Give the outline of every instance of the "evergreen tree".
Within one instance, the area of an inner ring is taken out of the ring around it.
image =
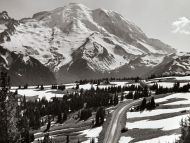
[[[22,107],[25,111],[26,107],[26,96],[24,95],[23,98]]]
[[[17,114],[19,112],[14,109],[18,109],[17,105],[17,101],[14,93],[9,92],[10,86],[10,79],[7,75],[7,73],[1,72],[0,84],[1,88],[0,93],[0,143],[13,143],[18,142],[20,134],[17,127],[18,121]]]
[[[143,90],[141,98],[142,97],[148,97],[149,95],[148,87],[146,85],[144,89]]]
[[[62,121],[62,113],[60,111],[58,115],[57,123],[62,123],[63,119]]]
[[[89,109],[84,109],[81,111],[80,120],[86,120],[90,117],[92,116],[92,111]]]
[[[78,91],[79,87],[79,84],[76,84],[76,88]]]
[[[66,143],[69,143],[70,142],[69,135],[67,135],[66,138]]]
[[[190,124],[189,120],[190,122],[190,117],[186,118],[188,119],[182,119],[180,123],[181,129],[181,135],[179,139],[180,140],[175,141],[175,143],[189,143],[190,139]]]
[[[178,82],[176,82],[173,87],[173,91],[176,92],[178,92],[180,87],[180,83]]]
[[[34,121],[35,119],[34,129],[39,129],[41,125],[41,119],[40,121],[41,115],[40,117],[40,112],[36,107],[34,114]]]
[[[95,143],[95,139],[93,137],[90,141],[90,143]]]
[[[151,99],[151,103],[150,101],[151,105],[151,107],[153,110],[156,106],[155,100],[153,96]]]
[[[48,133],[44,135],[44,138],[42,143],[52,143],[52,142],[50,138]]]
[[[135,100],[141,98],[139,96],[139,92],[137,91],[135,91],[133,98]]]
[[[20,115],[18,125],[17,123],[18,128],[21,133],[21,143],[29,143],[33,141],[33,139],[29,137],[31,136],[29,132],[29,122],[25,113],[22,115]]]
[[[28,84],[25,84],[24,87],[24,89],[28,89]]]
[[[117,105],[119,100],[118,97],[117,93],[115,93],[114,100],[114,105]]]
[[[96,115],[96,124],[97,126],[103,124],[104,123],[105,113],[105,109],[102,107],[101,107],[97,110]]]
[[[67,114],[68,113],[64,112],[63,117],[63,121],[66,121],[67,119]]]
[[[110,105],[113,105],[113,96],[111,94],[110,99]]]
[[[147,102],[145,97],[142,101],[142,102],[140,106],[140,110],[143,111],[146,107],[146,102]]]
[[[123,101],[124,100],[124,96],[122,92],[121,97],[121,99],[119,100]]]
[[[40,87],[40,90],[44,90],[44,88],[43,83]]]
[[[49,115],[48,117],[48,123],[46,128],[44,132],[50,131],[49,130],[51,126],[51,119]]]
[[[131,91],[124,97],[127,99],[133,99],[133,92]]]

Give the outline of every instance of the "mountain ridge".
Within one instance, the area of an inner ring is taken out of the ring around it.
[[[18,21],[17,25],[12,24],[15,30],[8,34],[9,38],[7,41],[4,37],[0,45],[5,49],[16,54],[23,54],[23,61],[27,62],[31,57],[40,62],[42,66],[48,68],[55,77],[57,83],[70,82],[76,79],[87,78],[95,78],[101,76],[110,76],[114,75],[121,76],[126,76],[143,66],[147,70],[142,70],[142,72],[148,72],[161,63],[165,56],[169,54],[176,53],[175,49],[157,39],[148,38],[144,32],[138,27],[124,18],[124,17],[115,12],[102,9],[98,9],[92,10],[81,4],[72,3],[66,6],[50,11],[45,11],[34,14],[32,18],[25,18]],[[156,58],[160,58],[162,60],[156,60]],[[76,72],[80,69],[80,74]],[[69,75],[69,77],[63,76],[65,75]],[[0,31],[2,26],[0,25]],[[86,73],[92,73],[90,75]]]

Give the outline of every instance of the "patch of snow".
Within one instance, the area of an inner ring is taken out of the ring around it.
[[[6,24],[0,24],[0,33],[4,31],[6,29],[8,28],[4,25]]]
[[[174,82],[156,82],[152,83],[150,82],[146,82],[147,84],[151,86],[155,84],[156,83],[159,85],[157,86],[161,86],[165,88],[172,88],[174,86]],[[187,83],[180,83],[180,87],[184,87],[182,86],[189,84]]]
[[[49,101],[49,99],[50,101],[52,97],[63,97],[64,95],[62,92],[55,89],[46,89],[42,90],[36,89],[18,89],[18,94],[28,97],[37,97],[41,99],[44,97]],[[13,88],[12,91],[14,91]]]
[[[126,86],[126,85],[128,82],[123,81],[125,82],[110,82],[110,84],[114,84],[118,86],[122,86],[121,87]]]
[[[127,83],[126,86],[132,86],[132,85],[136,86],[140,86],[140,83]]]
[[[128,83],[126,82],[110,82],[110,84],[104,85],[98,85],[98,88],[102,89],[103,88],[114,87],[121,86],[122,87],[126,85]],[[95,89],[97,89],[97,84],[93,84],[87,83],[89,84],[79,85],[79,89],[89,90],[93,87]]]
[[[181,80],[186,81],[190,81],[190,76],[172,76],[168,77],[155,78],[152,80],[158,80],[171,79],[175,79],[179,81],[183,81]]]
[[[131,129],[133,128],[148,129],[148,128],[155,129],[170,130],[176,129],[180,128],[180,122],[182,118],[186,118],[188,114],[188,112],[184,115],[177,116],[170,118],[163,119],[157,120],[142,120],[134,122],[128,123],[127,122],[126,126]],[[162,114],[172,113],[179,112],[186,110],[190,110],[190,107],[185,107],[183,108],[165,109],[157,109],[150,111],[145,111],[141,113],[139,112],[128,112],[127,114],[127,118],[131,118],[142,117],[154,116]],[[190,93],[177,93],[158,99],[156,99],[155,102],[157,103],[169,100],[169,99],[182,98],[186,99],[188,100],[174,102],[172,103],[164,104],[167,105],[171,105],[188,104],[190,101]]]
[[[183,108],[167,109],[156,109],[151,111],[135,112],[128,112],[127,114],[127,118],[143,117],[152,116],[154,116],[162,114],[170,113],[179,112],[185,110],[190,110],[190,107],[185,107]],[[181,104],[189,104],[190,100],[190,93],[175,93],[177,94],[173,94],[162,98],[156,99],[155,100],[156,103],[165,102],[163,101],[168,101],[169,99],[182,98],[186,99],[188,100],[180,101]],[[163,105],[171,105],[170,103],[166,104]],[[175,104],[174,103],[176,102],[173,102],[172,106],[173,105],[177,105]]]
[[[83,136],[84,135],[87,135],[84,137],[88,138],[88,140],[81,143],[90,143],[90,139],[93,138],[95,138],[95,143],[97,143],[98,140],[97,139],[99,135],[102,130],[102,127],[96,127],[98,128],[88,129],[81,132]]]
[[[9,64],[8,59],[7,61],[7,56],[5,55],[1,55],[1,56],[4,60],[7,65]]]
[[[177,98],[175,99],[179,98],[183,98],[187,100],[182,101],[178,101],[170,103],[164,104],[167,105],[176,105],[185,104],[186,105],[190,103],[190,93],[175,93],[177,94],[173,94],[166,97],[160,99],[156,99],[157,104],[158,102],[167,101],[169,99]]]
[[[155,116],[157,115],[171,113],[178,112],[186,110],[190,110],[190,107],[186,107],[184,108],[167,109],[157,109],[150,111],[136,112],[128,112],[127,114],[127,118],[133,118],[140,117]]]
[[[22,76],[22,74],[18,73],[18,76]]]
[[[127,123],[126,126],[127,127],[130,129],[136,129],[134,128],[143,129],[161,129],[165,131],[173,130],[175,129],[179,129],[180,127],[180,123],[181,119],[186,118],[188,114],[188,112],[186,115],[182,115],[170,118],[158,120],[150,121],[152,120],[145,120],[137,121],[133,123]]]
[[[190,80],[190,76],[184,76],[182,77],[175,77],[176,79],[180,81],[181,80]]]
[[[90,90],[92,88],[96,89],[96,86],[93,84],[86,84],[82,85],[79,85],[79,89]]]
[[[127,137],[122,136],[119,141],[119,143],[127,143],[133,140],[135,138]]]
[[[139,41],[137,42],[139,43],[145,47],[150,53],[158,53],[158,50],[157,50],[153,47],[149,45],[146,43]],[[162,51],[159,52],[162,53]]]
[[[157,55],[149,54],[143,57],[141,57],[143,63],[147,65],[145,66],[155,66],[159,64],[163,61],[164,57],[163,55]]]
[[[24,55],[23,60],[26,64],[29,60],[30,59],[29,56],[25,56]]]
[[[157,82],[158,86],[161,86],[165,88],[172,88],[174,86],[174,82]],[[154,83],[150,83],[152,84],[148,84],[150,85],[154,85]]]
[[[137,143],[174,143],[178,138],[179,140],[180,135],[178,134],[172,134],[174,135],[163,136],[157,137],[159,138],[155,138],[148,140],[147,140],[136,142]]]
[[[68,84],[64,84],[66,89],[76,88],[76,83],[70,83]]]

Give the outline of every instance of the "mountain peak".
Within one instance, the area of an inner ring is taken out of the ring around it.
[[[78,3],[70,3],[66,6],[72,7],[84,9],[89,9],[89,8],[82,4]]]
[[[10,19],[9,14],[8,16],[8,12],[4,11],[0,13],[0,20],[6,20]]]
[[[58,24],[59,26],[61,21],[61,23],[68,20],[79,19],[79,17],[83,17],[84,15],[88,15],[90,12],[92,10],[87,7],[81,4],[75,3],[69,3],[69,4],[62,7],[59,7],[53,10],[49,11],[45,11],[34,14],[32,18],[38,20],[44,20],[48,22],[48,23],[51,22],[57,21],[58,18],[59,20],[59,24]]]
[[[87,10],[91,10],[89,8],[82,4],[76,3],[68,3],[70,4],[63,6],[65,7],[60,7],[55,9],[49,12],[53,13],[57,13],[65,11],[65,10],[70,11],[75,11],[80,10],[84,11]]]

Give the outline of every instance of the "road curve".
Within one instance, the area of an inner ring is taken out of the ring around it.
[[[109,124],[106,132],[105,135],[103,142],[104,143],[118,143],[118,142],[120,135],[122,127],[121,125],[121,121],[123,116],[126,112],[126,110],[130,109],[133,106],[140,103],[141,101],[142,103],[142,99],[138,99],[140,100],[130,101],[126,101],[120,104],[117,108],[112,114],[111,122]]]

